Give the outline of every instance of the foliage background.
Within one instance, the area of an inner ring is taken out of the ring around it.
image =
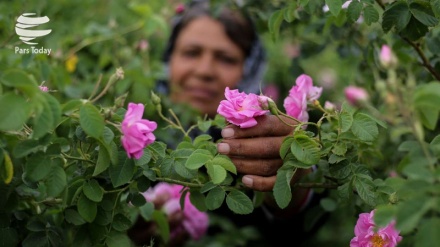
[[[118,66],[125,70],[125,78],[117,83],[98,103],[103,106],[112,105],[115,98],[127,96],[126,102],[147,103],[146,118],[160,121],[147,92],[155,88],[155,82],[165,76],[161,61],[161,57],[170,29],[170,20],[179,1],[119,1],[89,0],[80,2],[63,0],[29,1],[0,1],[0,74],[11,68],[19,69],[33,76],[36,81],[56,91],[51,94],[61,102],[79,98],[86,98],[93,93],[95,83],[102,74],[102,81],[106,82]],[[424,56],[436,73],[440,73],[440,28],[437,21],[428,18],[426,28],[404,28],[398,31],[399,21],[390,26],[391,31],[385,32],[382,22],[383,6],[395,1],[360,1],[378,11],[378,20],[371,23],[356,22],[358,15],[344,9],[337,13],[335,7],[327,12],[322,11],[326,1],[287,1],[276,0],[268,1],[258,0],[254,1],[236,1],[244,4],[255,20],[268,52],[268,68],[265,79],[265,83],[276,85],[280,91],[279,106],[298,75],[304,72],[310,75],[317,85],[324,87],[321,105],[327,99],[338,104],[344,100],[343,89],[348,85],[357,85],[365,88],[370,92],[371,102],[384,115],[388,114],[396,119],[391,128],[381,135],[377,145],[381,152],[377,159],[367,161],[378,167],[382,175],[392,171],[403,172],[405,153],[395,151],[404,141],[417,139],[417,135],[392,106],[400,104],[386,88],[387,71],[380,67],[377,55],[382,44],[387,44],[392,47],[402,65],[397,72],[404,80],[400,86],[410,91],[415,89],[415,85],[438,80],[421,65],[420,55],[414,47],[420,47]],[[322,202],[322,209],[332,212],[330,219],[309,245],[346,246],[353,236],[353,227],[360,212],[368,209],[359,202],[352,204],[340,204],[335,198]],[[13,28],[17,17],[27,11],[50,17],[51,34],[39,40],[39,45],[52,49],[51,55],[15,54],[14,47],[25,47],[16,36]],[[423,119],[424,130],[423,137],[429,143],[436,134],[438,107],[433,110],[435,120]],[[432,17],[439,18],[439,1],[400,1],[406,3],[432,4]],[[190,115],[182,115],[184,122],[191,122]],[[280,20],[276,15],[280,9],[285,9]],[[166,131],[157,135],[166,139]],[[141,47],[147,43],[147,48]]]

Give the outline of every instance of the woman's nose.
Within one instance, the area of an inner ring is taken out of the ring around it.
[[[206,79],[212,79],[214,76],[214,70],[215,72],[214,63],[214,57],[210,54],[204,53],[206,54],[201,54],[203,55],[199,57],[199,60],[194,69],[196,75],[200,77],[202,77]]]

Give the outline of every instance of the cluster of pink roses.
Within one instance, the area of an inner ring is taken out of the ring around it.
[[[184,210],[181,209],[180,202],[181,193],[183,186],[174,184],[170,184],[161,182],[154,187],[149,189],[143,193],[144,196],[148,202],[153,202],[157,205],[169,216],[175,214],[181,213],[183,219],[180,224],[171,229],[171,238],[178,236],[185,230],[190,235],[192,239],[197,240],[201,238],[206,233],[209,223],[208,213],[199,211],[190,201],[189,197],[189,193],[186,194],[184,204]]]
[[[354,230],[355,236],[350,242],[350,247],[395,247],[402,239],[398,232],[395,228],[395,222],[393,221],[385,227],[379,228],[376,232],[376,225],[374,222],[374,210],[369,213],[361,213],[358,218],[357,223]]]
[[[247,128],[255,126],[257,122],[254,117],[264,115],[269,112],[268,110],[271,99],[265,96],[260,96],[251,93],[247,94],[243,92],[240,93],[237,89],[233,90],[226,88],[225,93],[226,100],[221,101],[217,111],[221,115],[225,117],[227,121],[243,128]],[[313,86],[313,82],[310,76],[303,74],[296,79],[296,85],[291,88],[288,95],[284,101],[284,106],[287,114],[303,122],[308,121],[308,104],[319,98],[322,92],[322,88]]]

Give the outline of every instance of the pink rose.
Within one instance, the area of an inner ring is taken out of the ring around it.
[[[374,210],[369,213],[361,213],[358,218],[357,223],[354,230],[355,236],[350,242],[350,247],[372,247],[376,246],[385,247],[395,247],[402,239],[398,232],[395,228],[395,221],[393,221],[386,226],[375,231],[376,226],[373,220],[374,214]]]
[[[301,74],[296,80],[296,85],[291,88],[288,95],[284,101],[284,108],[286,109],[286,113],[302,122],[308,122],[309,116],[307,110],[307,104],[312,102],[320,97],[322,93],[322,87],[317,87],[313,86],[313,81],[311,77],[305,74]]]
[[[225,94],[226,100],[222,100],[217,110],[218,113],[226,118],[227,121],[238,126],[242,128],[247,128],[255,126],[258,122],[254,118],[258,116],[265,115],[269,110],[263,110],[256,94],[251,94],[241,93],[236,89],[231,91],[228,86],[225,90]]]
[[[187,193],[185,199],[183,212],[181,208],[180,203],[181,192],[184,186],[178,185],[174,185],[161,182],[154,187],[149,189],[143,194],[148,202],[153,202],[157,205],[168,215],[182,213],[183,217],[181,224],[172,228],[171,233],[171,238],[179,235],[182,231],[186,231],[190,235],[192,239],[197,240],[206,234],[207,229],[209,225],[208,213],[199,211],[191,202],[189,198],[190,193]]]
[[[359,102],[368,100],[369,96],[367,92],[364,88],[353,86],[349,86],[344,89],[345,96],[349,103],[353,105],[357,105]]]
[[[121,138],[122,144],[127,153],[128,157],[138,159],[143,156],[143,149],[147,146],[155,141],[155,137],[152,132],[157,128],[156,122],[142,119],[144,110],[144,105],[142,104],[129,103],[128,109],[122,122],[122,131],[123,135]]]

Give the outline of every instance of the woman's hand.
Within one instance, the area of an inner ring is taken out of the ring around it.
[[[242,181],[244,185],[252,189],[260,191],[271,191],[275,183],[276,179],[277,170],[282,166],[283,162],[280,156],[280,148],[283,141],[286,136],[292,133],[293,127],[287,125],[280,120],[276,116],[270,115],[256,117],[258,124],[254,127],[242,129],[233,125],[229,125],[222,130],[223,141],[217,145],[218,152],[229,156],[235,165],[238,173],[244,174]],[[284,121],[289,121],[286,117]]]

